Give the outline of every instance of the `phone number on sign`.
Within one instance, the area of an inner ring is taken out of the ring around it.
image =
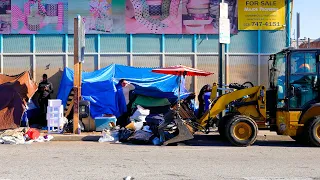
[[[250,23],[244,23],[244,26],[273,26],[280,27],[281,26],[280,22],[252,22]]]

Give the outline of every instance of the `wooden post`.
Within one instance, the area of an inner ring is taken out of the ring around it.
[[[73,133],[75,134],[79,134],[78,128],[79,120],[79,104],[81,93],[81,87],[80,72],[81,72],[80,68],[81,66],[79,62],[79,38],[78,31],[79,23],[78,18],[74,18],[74,105],[73,124]]]

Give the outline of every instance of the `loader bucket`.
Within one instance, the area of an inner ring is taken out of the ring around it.
[[[186,125],[180,118],[176,118],[178,119],[175,119],[175,121],[177,125],[178,129],[178,132],[179,134],[173,138],[168,140],[169,141],[166,141],[162,144],[165,145],[171,144],[173,143],[180,142],[192,139],[194,138],[193,134],[191,132],[191,126],[190,128],[186,127],[189,125]]]
[[[189,126],[184,123],[179,115],[178,115],[176,111],[172,110],[169,111],[169,112],[165,114],[164,118],[164,122],[159,125],[158,129],[160,137],[160,141],[163,142],[163,145],[166,145],[178,142],[184,141],[186,140],[193,139],[193,128]],[[169,141],[165,141],[164,130],[174,119],[174,121],[178,128],[178,135],[173,138],[168,140]]]

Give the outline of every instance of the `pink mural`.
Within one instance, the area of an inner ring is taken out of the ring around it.
[[[67,5],[67,0],[47,1],[43,4],[41,0],[12,0],[12,33],[27,34],[63,33],[67,32],[67,23],[65,23],[65,13]]]
[[[114,19],[112,13],[112,1],[110,0],[78,0],[76,1],[70,1],[68,5],[69,7],[68,6],[69,30],[68,28],[69,33],[74,33],[73,22],[74,16],[75,18],[78,14],[80,15],[84,18],[85,24],[85,30],[87,34],[100,34],[98,33],[104,34],[113,32],[114,28]],[[123,20],[121,24],[123,27],[124,25]]]
[[[161,33],[170,34],[182,34],[182,28],[181,26],[182,22],[182,18],[180,4],[180,0],[126,0],[126,33],[132,33],[130,34],[141,33],[148,33],[163,34]]]
[[[90,12],[91,20],[89,23],[89,30],[99,31],[106,32],[110,32],[112,31],[113,21],[111,17],[111,0],[91,0],[89,4],[90,6]]]
[[[183,18],[182,25],[182,34],[218,34],[219,28],[219,18],[220,0],[182,0],[182,20]],[[228,5],[230,24],[230,32],[233,34],[237,33],[237,24],[238,26],[237,19],[237,0],[224,0]]]
[[[11,30],[11,0],[0,0],[0,34],[9,34]]]

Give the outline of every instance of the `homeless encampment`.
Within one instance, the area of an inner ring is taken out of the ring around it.
[[[37,85],[31,80],[29,72],[27,71],[15,76],[9,76],[0,74],[0,98],[1,96],[0,105],[0,130],[19,128],[22,116],[25,110],[26,105],[29,99],[33,96],[37,89]]]
[[[152,68],[143,68],[133,67],[115,64],[112,64],[104,68],[93,72],[83,72],[82,77],[82,99],[90,101],[90,112],[92,118],[98,117],[104,114],[112,114],[118,117],[126,111],[126,104],[122,92],[122,88],[117,84],[120,79],[125,79],[135,85],[134,93],[137,95],[141,95],[156,98],[165,98],[172,102],[176,101],[178,92],[179,80],[178,76],[158,74],[151,72]],[[65,67],[63,74],[58,93],[58,99],[61,99],[64,105],[66,105],[69,93],[73,87],[73,82],[74,70]],[[184,80],[181,86],[181,96],[188,94],[188,92],[184,87]]]

